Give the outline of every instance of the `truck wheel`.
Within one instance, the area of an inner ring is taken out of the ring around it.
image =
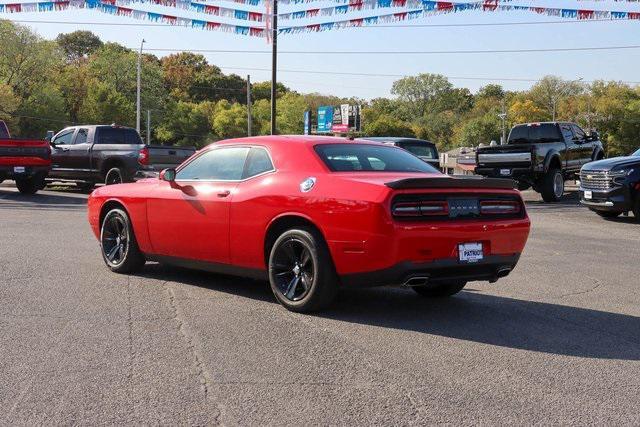
[[[112,167],[114,168],[109,169],[105,176],[105,185],[119,184],[125,182],[127,182],[125,173],[121,169],[117,167]]]
[[[417,286],[412,288],[416,293],[424,297],[433,298],[439,298],[448,297],[456,294],[462,290],[466,286],[466,282],[454,282],[450,283],[442,284],[435,286]]]
[[[109,269],[115,272],[128,274],[138,271],[144,266],[146,260],[139,248],[127,213],[121,209],[114,208],[106,214],[101,225],[100,244],[104,261]]]
[[[26,179],[16,179],[16,185],[20,193],[25,194],[31,195],[36,193],[36,192],[44,187],[44,179],[38,176],[34,176]]]
[[[562,196],[564,192],[564,178],[560,170],[555,168],[549,170],[542,180],[541,187],[541,193],[542,197],[545,202],[555,202],[559,201]]]
[[[308,312],[320,310],[328,305],[333,299],[337,291],[337,284],[338,280],[329,251],[322,237],[315,229],[303,227],[286,231],[276,240],[271,250],[269,258],[269,279],[273,293],[279,302],[289,310],[297,312]]]

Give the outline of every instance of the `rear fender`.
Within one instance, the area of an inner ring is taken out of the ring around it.
[[[562,161],[562,158],[558,150],[553,149],[549,151],[545,157],[544,164],[544,173],[547,173],[554,162],[556,162],[561,165],[559,166],[562,168],[565,166]]]

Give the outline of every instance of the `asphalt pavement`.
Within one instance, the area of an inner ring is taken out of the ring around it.
[[[628,218],[606,221],[578,205],[575,192],[569,193],[560,204],[543,204],[536,193],[525,192],[533,231],[516,271],[494,284],[475,282],[449,300],[426,301],[407,289],[385,288],[343,291],[331,310],[315,315],[292,314],[277,304],[266,283],[148,264],[140,275],[126,276],[111,273],[104,265],[86,219],[86,195],[73,190],[39,192],[36,196],[21,196],[8,182],[0,187],[0,425],[83,424],[369,425],[374,424],[640,424],[640,226]]]

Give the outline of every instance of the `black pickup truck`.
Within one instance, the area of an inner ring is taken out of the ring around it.
[[[84,189],[91,189],[98,182],[109,184],[128,182],[143,178],[156,176],[162,169],[175,167],[195,153],[195,148],[145,145],[137,131],[131,128],[112,125],[85,125],[66,128],[56,134],[50,141],[52,166],[48,177],[49,181],[72,181]]]
[[[604,218],[613,218],[632,210],[636,221],[640,223],[640,149],[629,156],[611,158],[589,163],[582,167],[580,175],[580,186],[579,190],[581,203]]]
[[[587,163],[604,158],[604,151],[596,131],[588,135],[576,124],[564,122],[518,124],[512,128],[508,138],[507,144],[489,147],[478,148],[476,155],[476,174],[488,177],[512,178],[517,181],[520,191],[531,187],[542,195],[545,202],[557,202],[564,192],[564,181],[570,179],[577,179],[581,167]]]

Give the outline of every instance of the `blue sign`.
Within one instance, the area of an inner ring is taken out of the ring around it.
[[[310,134],[311,126],[311,111],[305,111],[304,114],[304,135],[308,135]]]
[[[322,106],[318,108],[317,121],[318,119],[317,126],[317,133],[326,133],[331,132],[333,123],[333,115],[334,107],[330,106]]]

